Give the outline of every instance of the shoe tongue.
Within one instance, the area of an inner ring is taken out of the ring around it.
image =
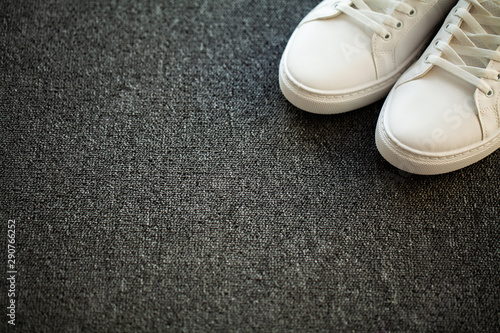
[[[490,0],[482,0],[484,1],[479,1],[484,8],[489,11],[492,15],[497,17],[500,16],[500,4],[498,1]]]
[[[394,11],[398,4],[398,2],[402,2],[404,0],[394,0],[390,2],[390,5],[386,2],[378,0],[365,0],[364,2],[369,6],[371,10],[375,12],[382,13],[390,15]]]
[[[496,0],[480,0],[481,5],[493,15],[497,17],[500,16],[500,3]],[[462,60],[469,66],[484,68],[485,66],[480,59],[474,57],[462,56]],[[472,29],[464,22],[463,22],[460,28],[467,33],[473,33]],[[498,34],[500,31],[494,31],[491,27],[483,26],[483,28],[490,34]],[[470,12],[473,16],[476,14],[480,14],[478,10],[475,6],[470,7]],[[473,40],[479,48],[491,48],[481,43]],[[454,38],[451,43],[455,43],[460,44],[459,40]]]
[[[496,17],[500,17],[500,2],[497,0],[479,0],[479,3],[492,15]],[[493,28],[487,26],[483,26],[483,27],[488,33],[492,34],[496,34],[500,33],[500,32],[497,28],[493,29]],[[472,7],[470,13],[473,15],[477,14],[481,14],[478,9],[473,6]],[[466,28],[462,27],[465,31],[470,32],[470,28],[467,27],[469,26],[464,25],[465,27]]]

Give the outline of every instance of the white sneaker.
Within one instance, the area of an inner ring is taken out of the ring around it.
[[[500,0],[460,0],[455,8],[451,11],[437,35],[420,59],[399,79],[386,100],[379,117],[376,132],[376,144],[382,156],[395,166],[407,172],[419,174],[438,174],[454,171],[476,162],[500,148]]]
[[[287,99],[296,106],[311,113],[328,114],[340,113],[363,107],[385,96],[402,73],[412,64],[434,35],[437,28],[451,8],[456,4],[455,0],[325,0],[309,13],[296,28],[290,39],[281,59],[279,77],[281,90]]]

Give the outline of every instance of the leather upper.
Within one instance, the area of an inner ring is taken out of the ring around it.
[[[387,132],[393,140],[410,149],[433,154],[446,153],[452,151],[458,151],[462,148],[476,144],[498,133],[500,126],[500,80],[481,79],[493,88],[493,95],[489,96],[474,86],[441,69],[425,61],[428,55],[439,55],[440,51],[435,47],[437,40],[449,42],[453,36],[446,29],[447,23],[460,24],[460,18],[454,15],[452,10],[444,22],[443,26],[418,61],[404,73],[395,85],[391,94],[384,107],[384,126]],[[500,65],[498,61],[490,60],[488,68],[500,71]],[[460,0],[458,6],[467,7],[467,3]]]
[[[387,39],[372,31],[347,15],[337,10],[334,6],[339,0],[324,0],[304,18],[291,37],[284,54],[285,64],[290,79],[303,88],[320,92],[350,92],[366,88],[378,80],[391,75],[400,70],[403,64],[434,32],[435,26],[441,22],[447,12],[456,2],[452,0],[402,0],[416,10],[412,16],[394,10],[391,15],[402,22],[402,27],[398,28],[387,26],[391,36]],[[347,0],[343,0],[342,3],[351,3]]]

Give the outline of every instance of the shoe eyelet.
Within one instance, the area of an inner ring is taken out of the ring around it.
[[[412,17],[416,15],[416,9],[411,9],[409,13],[408,12],[408,16]]]
[[[404,22],[400,21],[396,24],[396,29],[402,29],[403,27],[403,23]]]
[[[441,41],[439,39],[435,41],[434,46],[436,49],[437,47]]]
[[[485,95],[485,96],[489,98],[493,97],[494,93],[494,92],[492,89],[488,91]]]
[[[497,76],[497,81],[500,81],[500,72]]]
[[[387,33],[384,37],[383,36],[384,40],[388,41],[389,40],[393,37],[392,36],[390,33]]]
[[[425,56],[424,61],[424,63],[429,64],[429,59],[430,55],[426,55],[428,56]]]

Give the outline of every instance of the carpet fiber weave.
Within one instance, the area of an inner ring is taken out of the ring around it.
[[[408,332],[498,332],[500,328],[500,152],[458,172],[428,178],[406,174],[389,165],[379,154],[374,143],[375,126],[382,101],[353,112],[332,116],[309,115],[288,104],[278,87],[278,64],[286,42],[298,22],[319,1],[165,0],[132,1],[6,0],[0,2],[0,50],[1,248],[8,249],[8,220],[15,220],[15,297],[9,297],[8,267],[1,270],[2,331],[37,332]],[[9,300],[15,299],[15,326],[8,323]],[[7,265],[7,252],[2,251],[2,268]]]

